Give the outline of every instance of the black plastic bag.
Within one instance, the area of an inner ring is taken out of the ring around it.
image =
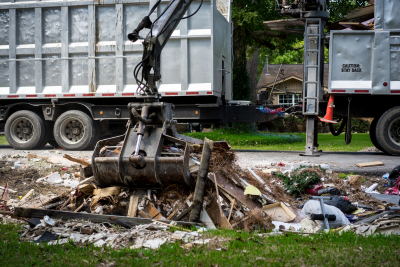
[[[332,196],[332,200],[323,200],[326,205],[334,206],[342,211],[343,213],[348,214],[352,213],[353,211],[357,210],[357,207],[355,205],[351,204],[351,202],[341,197],[336,196]],[[308,200],[302,203],[297,206],[300,209],[302,209],[307,202],[308,202]]]
[[[324,203],[328,205],[334,206],[341,210],[343,213],[348,214],[352,213],[354,211],[358,208],[349,201],[341,197],[332,196],[332,200],[324,200]]]
[[[391,171],[391,173],[389,175],[388,181],[389,187],[394,187],[395,184],[400,175],[400,165],[396,167]]]
[[[342,195],[340,194],[344,193],[339,190],[333,187],[327,187],[327,188],[319,190],[318,191],[318,196],[320,196],[324,194],[338,195]]]

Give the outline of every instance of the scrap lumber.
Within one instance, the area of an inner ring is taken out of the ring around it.
[[[247,216],[243,218],[233,224],[232,227],[236,227],[237,226],[241,223],[247,220],[248,218],[249,220],[249,216]]]
[[[135,192],[133,192],[130,197],[129,208],[128,207],[128,212],[127,216],[130,217],[135,217],[137,212],[139,201],[139,195],[135,194]]]
[[[261,208],[261,205],[252,201],[251,199],[247,198],[244,194],[244,190],[225,178],[220,172],[216,172],[216,179],[219,188],[227,193],[238,202],[250,209],[259,208]],[[213,182],[215,182],[211,174],[207,177]]]
[[[362,167],[366,167],[381,166],[385,165],[385,164],[379,161],[375,161],[377,162],[360,163],[354,164],[357,166],[361,168]]]
[[[144,207],[144,211],[148,214],[149,214],[152,219],[165,219],[157,209],[154,205],[154,204],[149,201],[148,201],[146,205]]]
[[[191,193],[181,205],[176,209],[168,216],[167,220],[169,220],[180,210],[178,209],[182,209],[186,202],[190,200],[192,198],[193,194]]]
[[[48,157],[40,156],[33,154],[28,154],[27,158],[29,159],[27,160],[35,159],[33,158],[38,158],[46,160],[48,159]]]
[[[21,198],[20,203],[24,203],[29,196],[34,192],[34,189],[31,189],[25,196]]]
[[[50,209],[56,207],[65,203],[65,202],[66,201],[62,200],[45,206],[42,207],[45,209]]]
[[[176,219],[176,220],[180,220],[185,217],[188,213],[196,207],[199,203],[195,202],[193,202],[190,206],[179,215]]]
[[[223,216],[224,216],[222,212],[221,204],[219,199],[219,195],[218,186],[216,179],[216,175],[213,173],[215,185],[217,198],[216,199],[219,209],[221,218]]]
[[[90,221],[96,223],[109,222],[108,218],[110,215],[95,214],[87,213],[82,213],[65,211],[28,208],[24,208],[16,207],[14,212],[14,216],[18,217],[37,218],[43,218],[46,214],[53,219],[71,220],[74,219],[79,220]],[[154,219],[131,217],[111,215],[113,217],[131,225],[150,224]],[[192,226],[192,225],[197,226],[203,227],[203,224],[199,223],[191,222],[176,221],[177,224],[181,225]],[[159,221],[170,224],[173,221],[169,220],[159,220]]]
[[[230,212],[228,218],[228,223],[230,220],[231,216],[235,203],[235,199],[233,199],[232,203],[231,201],[231,205]]]
[[[145,218],[152,219],[147,213],[142,210],[140,210],[139,212],[139,216],[140,215]]]
[[[213,197],[211,201],[206,207],[206,211],[215,225],[217,225],[222,228],[228,229],[232,229],[232,227],[229,222],[225,216],[226,215],[220,216],[219,211],[219,205],[217,202],[216,197]]]
[[[209,167],[210,163],[211,155],[213,148],[213,141],[205,138],[202,152],[202,156],[200,162],[199,172],[198,172],[196,185],[195,189],[193,203],[203,203],[204,199],[205,189],[206,183],[206,179],[208,176]],[[202,209],[202,205],[196,205],[191,212],[189,219],[190,222],[199,222],[200,218],[200,214]]]
[[[84,199],[84,202],[75,210],[74,211],[74,212],[78,212],[87,202],[87,200],[90,198],[88,198]]]
[[[74,158],[74,157],[67,155],[66,153],[63,157],[66,159],[71,160],[69,161],[75,162],[84,166],[87,167],[91,166],[91,164],[83,160]]]

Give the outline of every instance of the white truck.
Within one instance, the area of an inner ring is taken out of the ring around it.
[[[112,136],[126,131],[125,125],[130,113],[127,107],[128,103],[145,101],[136,92],[138,87],[133,74],[135,67],[142,59],[143,45],[141,40],[132,42],[126,37],[155,4],[156,0],[126,0],[78,1],[73,0],[37,1],[2,1],[0,3],[0,124],[3,123],[7,141],[16,149],[37,149],[48,143],[57,147],[78,150],[91,148],[101,137]],[[230,17],[230,1],[205,0],[196,15],[186,20],[182,20],[174,31],[161,57],[162,78],[158,83],[158,91],[164,102],[175,104],[174,117],[178,122],[217,123],[266,121],[272,117],[256,110],[254,106],[239,105],[232,99],[232,25]],[[169,2],[162,2],[149,18],[154,21],[165,9]],[[200,2],[194,1],[186,13],[191,14],[199,7]],[[150,30],[143,29],[145,36]]]

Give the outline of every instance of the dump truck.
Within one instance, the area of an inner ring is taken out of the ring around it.
[[[400,107],[399,103],[400,85],[400,20],[398,16],[400,12],[400,6],[397,1],[390,0],[372,1],[371,5],[359,9],[353,12],[352,16],[339,23],[347,28],[343,30],[331,30],[329,36],[325,36],[324,29],[329,16],[326,0],[276,0],[276,10],[281,14],[293,18],[274,21],[268,21],[264,24],[271,30],[294,32],[298,31],[300,27],[304,27],[304,75],[302,105],[302,113],[307,119],[307,142],[304,155],[309,156],[318,156],[318,137],[315,125],[320,121],[329,124],[332,134],[339,135],[346,125],[345,138],[347,144],[351,143],[351,117],[373,118],[369,133],[372,142],[376,147],[387,154],[400,155]],[[324,95],[323,88],[324,48],[329,41],[329,79],[328,84],[329,96]],[[332,124],[342,120],[341,127],[336,131]]]
[[[149,12],[157,1],[116,0],[92,1],[0,1],[0,122],[10,145],[16,149],[37,149],[48,143],[56,147],[74,150],[92,149],[99,139],[125,133],[126,121],[130,118],[129,103],[140,103],[146,100],[137,91],[138,86],[133,74],[144,53],[142,40],[130,41],[127,36]],[[230,1],[205,0],[189,3],[187,13],[191,14],[201,6],[195,16],[179,21],[161,55],[159,68],[162,76],[157,82],[159,96],[163,101],[174,105],[173,118],[179,123],[222,124],[233,122],[249,122],[266,121],[277,116],[261,113],[247,101],[233,101],[232,88],[232,24],[230,14]],[[154,22],[167,8],[170,2],[161,2],[149,17]],[[144,28],[142,35],[148,34],[150,29]],[[143,73],[137,73],[140,80]]]

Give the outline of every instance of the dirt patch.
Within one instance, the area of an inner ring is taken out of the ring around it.
[[[18,199],[19,196],[23,196],[27,193],[32,189],[35,189],[35,194],[50,195],[52,194],[57,195],[70,189],[66,187],[62,186],[56,186],[51,184],[41,183],[36,182],[37,179],[48,175],[55,172],[59,172],[61,176],[66,173],[72,173],[79,170],[71,168],[67,170],[61,170],[61,166],[56,166],[39,168],[35,167],[30,167],[13,169],[11,162],[9,165],[6,165],[0,168],[0,186],[6,187],[7,182],[10,189],[18,191],[15,193],[10,193],[8,194]]]

